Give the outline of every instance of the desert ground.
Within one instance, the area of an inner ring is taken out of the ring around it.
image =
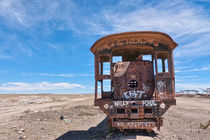
[[[177,105],[170,108],[164,115],[164,124],[160,131],[154,130],[153,134],[148,134],[143,131],[120,133],[114,133],[109,131],[107,127],[107,119],[105,114],[98,108],[93,106],[94,99],[93,95],[50,95],[45,94],[41,95],[0,95],[0,140],[17,140],[21,139],[28,140],[54,140],[52,139],[61,140],[83,140],[89,139],[93,140],[108,139],[127,139],[131,140],[135,139],[148,140],[152,139],[171,140],[210,140],[210,126],[206,128],[202,125],[206,125],[210,119],[210,98],[206,98],[197,96],[191,97],[177,97]]]

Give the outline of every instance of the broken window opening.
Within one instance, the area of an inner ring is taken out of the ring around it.
[[[99,62],[99,75],[102,75],[102,62]]]
[[[110,75],[110,56],[108,55],[102,55],[98,58],[100,58],[99,63],[99,74],[102,75]]]
[[[146,61],[147,60],[148,61],[152,61],[152,55],[143,55],[143,60]]]
[[[162,73],[169,72],[169,68],[168,59],[169,55],[168,57],[168,52],[158,52],[157,55],[157,69],[158,73]]]
[[[153,60],[153,75],[157,74],[156,73],[155,60],[154,58]]]
[[[106,79],[102,81],[102,86],[103,92],[111,92],[111,80],[110,79]]]
[[[162,61],[161,59],[157,59],[157,64],[158,68],[157,69],[158,73],[163,72]]]
[[[117,110],[117,114],[125,114],[125,109],[122,109],[118,108]]]
[[[138,109],[131,109],[131,113],[138,113]]]
[[[97,81],[97,93],[100,94],[101,94],[101,82],[99,81]]]
[[[164,63],[165,61],[165,72],[169,72],[168,69],[168,59],[165,59]]]
[[[104,62],[103,64],[103,68],[102,75],[110,75],[110,62]]]
[[[112,60],[113,63],[122,62],[122,56],[114,56],[113,55]]]
[[[150,108],[145,108],[144,111],[145,115],[147,113],[152,113],[152,109]]]

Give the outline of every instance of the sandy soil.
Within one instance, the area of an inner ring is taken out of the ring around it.
[[[210,139],[210,126],[205,129],[201,128],[200,124],[206,125],[210,119],[210,98],[196,97],[192,98],[184,97],[177,97],[177,105],[170,108],[164,115],[164,125],[159,132],[154,128],[154,132],[149,135],[143,131],[120,133],[109,133],[107,126],[107,118],[99,108],[93,106],[93,95],[0,95],[0,140],[16,140],[20,139],[33,140],[51,140],[55,139],[62,140],[96,139],[94,140],[103,139],[129,139],[131,140],[136,139],[151,140],[149,139],[182,140],[206,140]]]

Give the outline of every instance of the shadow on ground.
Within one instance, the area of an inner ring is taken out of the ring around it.
[[[96,127],[92,127],[87,130],[81,130],[73,131],[69,131],[65,133],[57,138],[55,139],[58,140],[95,140],[93,139],[97,140],[112,139],[121,139],[122,137],[126,139],[126,138],[130,139],[130,138],[134,139],[137,138],[137,134],[139,136],[147,137],[152,139],[153,138],[157,135],[154,131],[149,134],[144,130],[130,131],[128,131],[128,130],[123,133],[117,132],[110,134],[109,135],[108,126],[108,118],[105,118],[104,120],[99,123]],[[109,137],[106,136],[110,135],[109,136]]]
[[[88,130],[83,130],[73,131],[69,131],[58,137],[56,140],[87,140],[98,139],[96,140],[101,139],[105,139],[105,138],[108,133],[108,128],[107,123],[108,119],[106,117],[104,120],[100,122],[97,126],[89,128]]]

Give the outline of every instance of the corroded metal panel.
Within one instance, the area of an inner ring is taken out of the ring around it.
[[[116,88],[115,91],[114,95],[115,99],[125,99],[129,100],[144,99],[149,99],[152,97],[154,90],[154,77],[153,66],[152,62],[148,61],[135,61],[131,62],[120,62],[116,64],[115,63],[113,75],[114,75],[114,87]]]
[[[153,121],[148,121],[144,122],[138,121],[117,121],[113,123],[113,126],[120,129],[134,129],[132,128],[139,129],[143,129],[154,128],[156,125],[157,124]]]

